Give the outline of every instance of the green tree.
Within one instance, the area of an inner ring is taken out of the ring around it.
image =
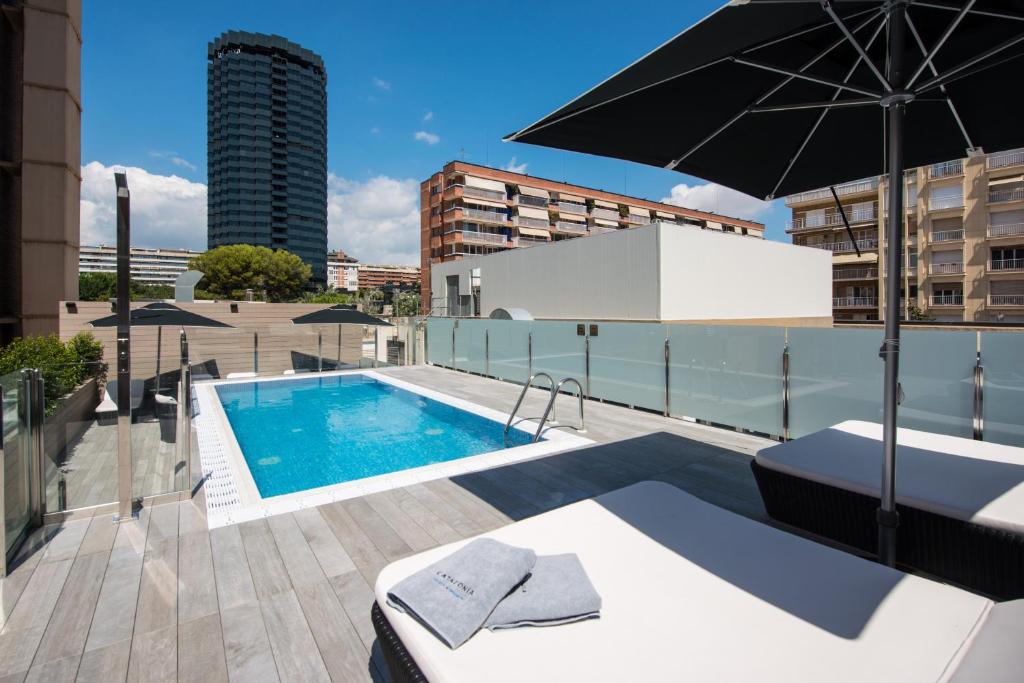
[[[294,299],[301,294],[311,276],[311,268],[297,256],[285,250],[271,250],[265,247],[239,244],[218,247],[192,259],[189,267],[204,272],[203,289],[212,294],[225,298],[242,299],[246,289],[265,291],[270,301],[285,301]]]
[[[102,375],[106,370],[105,364],[101,363],[102,345],[87,333],[80,333],[67,342],[62,342],[57,335],[24,337],[16,339],[0,350],[0,376],[25,368],[37,368],[42,371],[47,416],[53,414],[60,405],[60,399],[89,377]]]
[[[79,301],[106,301],[116,297],[116,277],[115,273],[101,272],[99,273],[82,273],[79,277]],[[130,280],[130,296],[132,300],[147,299],[164,299],[173,298],[174,294],[173,287],[165,284],[153,284]]]
[[[393,299],[393,315],[402,317],[418,315],[420,303],[420,294],[413,292],[395,292]]]

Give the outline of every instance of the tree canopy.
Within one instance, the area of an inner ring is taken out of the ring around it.
[[[244,298],[247,288],[259,292],[265,291],[269,301],[285,301],[294,299],[300,296],[311,276],[311,268],[296,255],[284,250],[272,250],[266,247],[238,244],[218,247],[191,259],[190,267],[205,273],[201,284],[205,291],[221,297],[239,299]]]
[[[116,297],[116,274],[107,272],[88,272],[79,274],[79,301],[106,301]],[[132,300],[147,299],[163,299],[174,298],[174,289],[171,285],[142,283],[136,280],[130,280],[130,292]]]

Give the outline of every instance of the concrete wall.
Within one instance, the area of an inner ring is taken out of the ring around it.
[[[746,239],[735,235],[662,225],[660,229],[661,320],[798,319],[832,318],[832,256],[828,251],[776,242]]]
[[[431,277],[435,296],[444,296],[446,276],[459,275],[461,285],[475,268],[480,270],[481,316],[486,318],[496,308],[526,308],[535,318],[564,319],[719,321],[737,320],[775,322],[781,319],[831,324],[831,252],[680,226],[657,224],[525,249],[521,249],[434,265]]]

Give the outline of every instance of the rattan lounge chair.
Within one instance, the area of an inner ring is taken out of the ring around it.
[[[394,583],[456,549],[466,540],[404,558],[384,568],[377,579],[372,618],[393,681],[629,681],[633,680],[802,682],[887,680],[910,681],[1014,680],[1024,666],[1024,649],[1011,644],[1024,642],[1024,600],[998,605],[982,596],[894,570],[723,510],[664,483],[645,482],[589,500],[583,501],[489,532],[486,536],[543,553],[576,552],[603,600],[601,618],[569,625],[502,632],[481,631],[456,650],[451,650],[411,617],[385,605],[386,592]]]
[[[898,530],[897,559],[900,564],[1001,599],[1024,599],[1024,449],[900,428],[898,438],[896,491],[900,522]],[[779,521],[872,554],[877,549],[877,513],[881,467],[881,427],[876,423],[849,421],[787,443],[760,450],[751,465],[769,516]]]

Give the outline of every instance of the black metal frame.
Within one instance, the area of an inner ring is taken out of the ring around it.
[[[427,683],[427,679],[391,626],[376,600],[371,607],[371,618],[381,652],[383,656],[393,683]]]

